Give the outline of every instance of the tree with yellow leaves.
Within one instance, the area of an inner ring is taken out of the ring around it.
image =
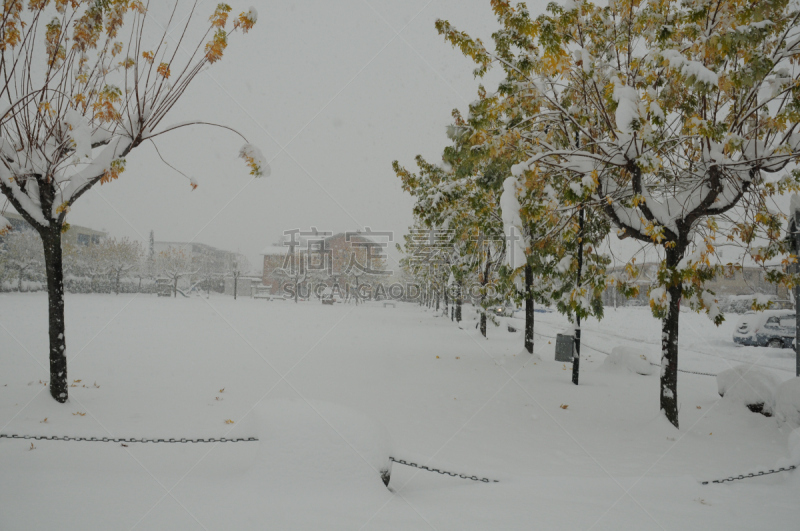
[[[5,0],[0,8],[0,72],[5,83],[0,89],[0,101],[6,102],[0,113],[0,191],[43,239],[49,300],[50,390],[53,398],[62,403],[68,399],[61,236],[70,207],[93,186],[115,180],[124,172],[127,155],[147,141],[189,124],[162,126],[163,120],[201,70],[221,59],[230,36],[237,32],[247,33],[258,19],[253,7],[229,23],[230,6],[220,3],[212,13],[207,30],[185,61],[177,51],[187,45],[189,26],[195,16],[196,2],[190,5],[175,42],[169,42],[171,28],[159,28],[160,37],[150,40],[149,0]],[[269,172],[258,149],[246,142],[240,153],[256,177]],[[173,6],[172,21],[183,4],[179,1]]]
[[[493,35],[494,51],[443,21],[437,21],[438,32],[477,63],[477,75],[498,64],[507,75],[501,85],[513,109],[528,109],[529,118],[518,128],[528,156],[517,171],[554,171],[572,177],[577,188],[588,190],[594,207],[608,218],[620,235],[660,248],[663,258],[657,282],[650,292],[652,312],[662,320],[662,360],[660,404],[668,420],[678,427],[678,326],[680,302],[684,298],[695,311],[706,311],[718,325],[722,320],[714,295],[703,286],[720,270],[713,256],[721,241],[734,241],[747,247],[755,259],[762,262],[786,250],[779,238],[783,215],[767,205],[772,196],[799,189],[800,171],[788,169],[800,160],[800,15],[797,3],[787,0],[614,0],[601,5],[579,0],[568,0],[563,6],[551,2],[546,13],[534,20],[523,2],[513,6],[509,0],[490,0],[501,29]]]

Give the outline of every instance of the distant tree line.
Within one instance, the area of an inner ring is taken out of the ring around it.
[[[237,255],[227,261],[205,260],[201,257],[191,257],[182,251],[175,249],[153,254],[145,253],[140,243],[126,238],[107,238],[98,243],[82,244],[64,243],[64,286],[68,293],[155,293],[157,289],[157,279],[169,279],[176,290],[179,279],[188,278],[191,286],[207,291],[224,292],[224,278],[240,275],[249,265],[245,257]],[[46,283],[45,260],[40,236],[35,230],[10,231],[0,242],[0,291],[14,291],[23,292],[44,290]]]

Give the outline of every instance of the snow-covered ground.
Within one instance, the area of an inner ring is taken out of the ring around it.
[[[645,308],[608,309],[604,321],[585,324],[581,386],[570,384],[571,367],[553,361],[555,335],[569,326],[558,314],[537,314],[536,358],[522,352],[522,334],[491,326],[488,341],[477,334],[471,314],[461,327],[416,305],[333,305],[226,298],[159,299],[152,296],[69,295],[66,301],[71,401],[61,406],[48,397],[46,302],[44,294],[2,294],[0,304],[0,433],[110,437],[259,437],[261,441],[218,444],[158,444],[34,441],[0,440],[0,530],[60,528],[67,529],[717,529],[796,528],[800,519],[800,470],[720,485],[701,485],[700,481],[793,464],[788,431],[771,419],[720,399],[714,377],[682,373],[679,380],[680,430],[675,430],[658,412],[658,372],[645,376],[602,364],[606,354],[619,345],[642,349],[658,358],[660,327]],[[786,381],[794,375],[793,351],[738,347],[730,340],[736,316],[717,329],[706,318],[685,312],[681,317],[681,369],[716,373],[741,363],[756,363]],[[388,490],[377,473],[388,453],[396,458],[499,481],[491,484],[455,478],[394,464]]]

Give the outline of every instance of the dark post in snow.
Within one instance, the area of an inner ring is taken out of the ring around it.
[[[525,338],[524,342],[525,348],[529,353],[533,354],[534,342],[534,303],[532,293],[532,269],[530,264],[526,264],[525,269]]]
[[[576,310],[576,320],[575,339],[573,361],[572,382],[577,386],[579,382],[580,349],[581,343],[581,323],[579,314]],[[577,288],[580,289],[583,257],[583,240],[584,218],[584,210],[581,204],[579,208],[579,230],[578,261],[577,284]]]
[[[800,255],[800,196],[794,195],[791,200],[791,205],[792,215],[789,226],[789,235],[791,248],[796,256]],[[796,324],[795,347],[796,365],[796,376],[800,377],[800,287],[795,284],[794,289],[795,304]],[[791,271],[796,274],[800,271],[800,263],[796,263],[791,266]]]

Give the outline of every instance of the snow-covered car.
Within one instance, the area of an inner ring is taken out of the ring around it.
[[[320,297],[322,304],[331,305],[338,303],[342,303],[341,298],[338,293],[333,291],[333,289],[328,287],[324,289],[320,295]]]
[[[522,307],[518,308],[511,309],[508,313],[503,314],[503,315],[521,319],[525,319],[525,309],[524,304]],[[544,306],[534,305],[534,313],[552,313],[555,311],[552,309]]]
[[[739,319],[733,334],[734,342],[742,345],[759,346],[767,346],[775,348],[792,348],[796,327],[795,314],[794,310],[766,310],[761,312],[748,312]]]
[[[499,317],[505,316],[509,316],[513,315],[514,309],[513,307],[509,306],[498,305],[490,308],[490,311]]]

